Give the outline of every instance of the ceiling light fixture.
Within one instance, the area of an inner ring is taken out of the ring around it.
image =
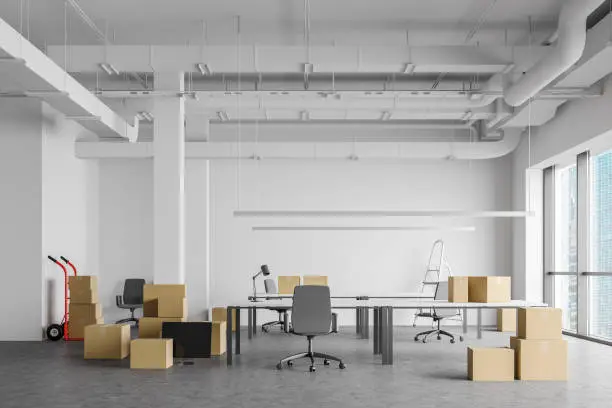
[[[197,62],[196,67],[200,72],[203,76],[208,76],[212,75],[212,71],[209,66],[208,64],[202,63],[198,63]]]
[[[232,214],[236,217],[343,217],[429,217],[452,218],[522,218],[531,217],[536,214],[531,211],[480,211],[458,210],[237,210]]]
[[[120,71],[115,68],[112,64],[106,63],[102,63],[98,65],[109,75],[119,75],[120,73]]]
[[[411,75],[414,73],[416,66],[415,64],[411,63],[406,63],[404,67],[403,72],[404,74]]]
[[[476,230],[475,226],[461,227],[451,227],[447,228],[441,227],[419,226],[254,226],[251,231],[440,231],[475,232]]]

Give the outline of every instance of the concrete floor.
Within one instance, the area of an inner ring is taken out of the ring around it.
[[[282,356],[305,350],[306,343],[303,338],[279,333],[260,335],[250,342],[243,336],[243,352],[231,369],[226,366],[224,359],[197,360],[194,365],[177,365],[166,371],[133,371],[129,369],[129,358],[122,361],[86,361],[82,359],[82,343],[0,343],[0,404],[1,408],[20,407],[156,407],[171,408],[210,407],[396,407],[493,407],[550,408],[609,407],[612,400],[612,348],[584,341],[569,338],[569,362],[570,380],[566,383],[528,382],[494,383],[474,383],[466,380],[466,346],[470,344],[500,346],[508,345],[508,335],[485,331],[483,340],[477,341],[471,332],[465,343],[452,345],[447,341],[424,344],[412,341],[417,329],[399,327],[395,332],[395,366],[381,366],[379,357],[372,356],[372,341],[356,340],[353,329],[348,328],[337,335],[317,338],[314,349],[343,357],[348,366],[347,370],[339,370],[336,364],[326,367],[320,364],[316,373],[309,373],[307,361],[297,362],[293,368],[277,371],[274,366]]]

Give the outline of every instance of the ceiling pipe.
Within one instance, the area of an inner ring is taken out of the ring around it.
[[[584,52],[587,37],[586,24],[589,15],[602,4],[603,0],[566,0],[559,17],[557,47],[547,55],[507,90],[504,96],[506,103],[515,107],[522,105],[532,98],[578,62]]]

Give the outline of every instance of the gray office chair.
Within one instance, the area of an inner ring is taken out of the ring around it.
[[[313,350],[313,339],[317,336],[329,334],[332,320],[330,292],[329,287],[325,286],[298,286],[294,289],[292,313],[292,328],[291,333],[298,335],[307,337],[308,345],[308,351],[283,358],[277,365],[277,369],[282,369],[284,363],[291,367],[294,360],[305,358],[309,358],[311,362],[310,369],[311,373],[315,371],[314,358],[320,358],[324,359],[324,365],[329,365],[330,360],[338,362],[340,370],[346,367],[340,358],[326,354],[315,352]]]
[[[428,317],[433,319],[434,323],[437,323],[437,329],[435,329],[419,333],[415,337],[415,341],[420,341],[422,336],[422,342],[426,343],[429,337],[435,335],[437,336],[437,340],[441,340],[442,336],[447,336],[451,339],[450,342],[455,344],[455,336],[447,331],[441,329],[441,322],[445,319],[449,319],[460,316],[460,313],[458,309],[452,309],[432,308],[430,313],[419,313],[419,317]],[[435,300],[448,300],[448,282],[438,282],[436,287]],[[459,341],[464,341],[463,336],[459,336]]]
[[[143,288],[145,283],[145,279],[126,279],[124,283],[123,294],[116,296],[116,304],[118,308],[123,309],[130,310],[131,314],[129,318],[122,319],[117,321],[116,324],[135,322],[137,326],[139,319],[135,317],[135,310],[143,307]]]
[[[268,332],[270,328],[278,325],[282,328],[284,327],[285,319],[287,319],[288,310],[292,308],[289,306],[284,307],[277,307],[269,309],[278,312],[278,320],[269,322],[263,324],[261,328],[263,332]],[[266,294],[274,295],[278,294],[277,286],[274,279],[264,279],[264,285]]]

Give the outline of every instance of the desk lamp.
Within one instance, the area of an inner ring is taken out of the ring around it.
[[[252,277],[253,281],[253,301],[257,301],[256,298],[256,278],[260,275],[266,276],[270,275],[270,273],[267,265],[261,265],[260,271],[259,271]]]

